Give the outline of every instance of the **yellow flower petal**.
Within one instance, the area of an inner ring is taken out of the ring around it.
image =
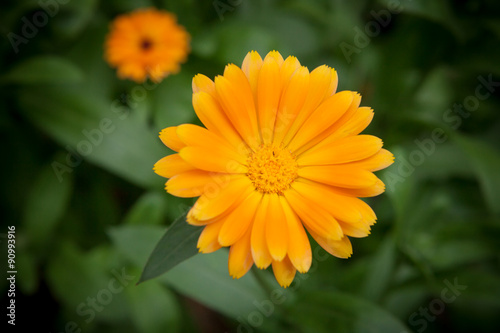
[[[295,57],[294,56],[290,56],[285,59],[280,67],[280,86],[285,87],[293,74],[295,73],[295,71],[299,69],[301,65],[300,64],[299,60]],[[278,59],[280,58],[275,56],[273,56]]]
[[[312,230],[326,238],[333,239],[339,239],[343,236],[343,232],[334,217],[316,204],[301,195],[295,190],[293,188],[285,192],[285,197],[289,204],[295,212],[301,219],[308,229]]]
[[[273,272],[278,282],[282,287],[286,288],[292,283],[296,273],[296,269],[295,268],[288,257],[285,257],[282,261],[278,261],[274,260],[272,263]]]
[[[161,158],[154,166],[154,172],[163,177],[169,178],[174,176],[174,175],[195,169],[191,165],[187,163],[177,154],[174,154]]]
[[[282,89],[279,74],[280,69],[279,65],[274,57],[266,57],[262,66],[262,70],[259,72],[257,90],[257,104],[259,123],[261,135],[264,143],[268,144],[272,141],[276,116],[277,113]]]
[[[362,168],[371,171],[377,171],[386,168],[391,165],[394,161],[394,157],[392,153],[385,149],[381,149],[375,154],[365,159],[350,163],[351,166],[356,167]]]
[[[177,126],[172,126],[174,127],[168,127],[162,130],[159,135],[160,139],[163,143],[165,145],[169,148],[177,152],[181,149],[186,146],[178,137],[177,134]]]
[[[251,243],[252,257],[257,267],[262,269],[267,268],[271,264],[272,260],[267,244],[265,232],[268,213],[268,210],[270,199],[268,195],[264,195],[260,205],[257,209],[252,228],[251,237]]]
[[[308,271],[312,262],[312,253],[308,237],[301,222],[295,212],[293,211],[284,197],[280,196],[280,200],[286,220],[289,234],[288,243],[288,256],[294,266],[299,272],[304,273]]]
[[[247,168],[227,154],[226,151],[216,146],[211,147],[209,150],[205,147],[193,147],[191,146],[183,148],[179,151],[179,155],[188,163],[197,168],[208,171],[224,173],[247,173]]]
[[[199,196],[205,193],[216,193],[235,177],[227,174],[221,174],[213,173],[196,169],[194,170],[190,170],[176,175],[169,179],[166,184],[166,189],[168,193],[180,197],[194,197]]]
[[[204,228],[198,240],[197,245],[199,252],[206,253],[211,253],[221,248],[222,247],[218,241],[218,235],[221,228],[225,221],[221,220],[207,225]]]
[[[284,88],[281,97],[275,123],[273,142],[278,145],[281,143],[286,134],[288,129],[292,126],[293,121],[295,120],[305,101],[307,96],[309,84],[309,72],[307,68],[302,66],[295,71]]]
[[[208,152],[216,151],[228,159],[236,161],[243,165],[246,163],[247,157],[241,153],[240,153],[226,141],[219,136],[202,127],[189,124],[185,124],[177,127],[177,136],[187,145],[191,147],[199,147],[203,148]]]
[[[327,95],[330,96],[336,93],[336,92],[338,85],[338,76],[336,70],[332,68],[331,71],[331,79],[329,88],[327,92]]]
[[[317,183],[298,181],[292,186],[299,194],[322,207],[326,211],[330,213],[336,220],[341,220],[351,222],[359,222],[362,217],[356,206],[356,200],[360,200],[359,199],[341,195],[332,190],[330,186]]]
[[[344,91],[335,94],[324,101],[310,116],[301,127],[299,131],[291,141],[288,146],[290,150],[294,152],[299,148],[306,144],[325,130],[333,123],[341,117],[347,110],[353,99],[353,93],[349,91]]]
[[[242,202],[229,213],[219,234],[219,243],[223,246],[229,246],[240,240],[254,220],[255,212],[261,201],[262,195],[257,192],[252,191]]]
[[[337,132],[339,128],[352,119],[352,118],[357,112],[359,108],[359,106],[361,102],[361,95],[358,93],[353,92],[353,100],[346,112],[344,113],[340,119],[329,127],[325,133],[324,133],[327,137]]]
[[[375,213],[371,207],[365,202],[361,200],[358,201],[359,205],[359,210],[362,216],[362,221],[367,224],[369,225],[373,225],[376,221],[377,218]]]
[[[226,184],[221,186],[219,190],[213,193],[206,193],[200,196],[200,197],[193,206],[190,211],[194,218],[200,221],[209,220],[222,214],[228,210],[235,203],[239,203],[244,198],[249,195],[250,192],[253,188],[250,181],[244,176],[235,176],[231,181]]]
[[[255,107],[246,103],[248,99],[247,95],[248,93],[239,94],[239,87],[222,75],[215,78],[215,84],[220,103],[225,113],[243,139],[250,147],[255,147],[259,145],[261,141],[260,134],[258,130]],[[235,67],[231,67],[232,70]]]
[[[335,186],[349,188],[360,188],[372,186],[377,182],[377,177],[371,172],[358,168],[353,168],[346,164],[341,164],[339,165],[307,166],[298,169],[298,176],[311,180],[330,185]]]
[[[308,230],[311,235],[322,248],[326,250],[330,254],[339,258],[349,258],[352,254],[352,246],[349,237],[345,236],[339,240],[328,239],[316,233],[312,230],[308,228]]]
[[[226,140],[238,152],[246,153],[247,147],[242,139],[214,97],[205,92],[201,91],[193,94],[193,107],[198,117],[208,130],[218,135]]]
[[[230,276],[234,278],[240,278],[245,275],[252,266],[254,262],[253,261],[251,249],[251,245],[250,241],[251,237],[252,229],[248,228],[244,236],[230,247],[228,262],[228,268]]]
[[[278,51],[273,50],[268,53],[265,58],[264,61],[269,58],[273,58],[281,68],[282,64],[283,66],[284,60],[282,56]],[[295,57],[294,61],[298,61]]]
[[[286,218],[278,194],[270,194],[267,219],[267,223],[265,232],[265,236],[270,255],[274,260],[281,261],[287,255],[288,241],[288,237],[284,237],[284,235],[288,234],[288,228]]]
[[[320,143],[329,143],[334,141],[340,137],[342,133],[338,132],[339,128],[343,126],[346,122],[350,120],[357,111],[361,100],[361,96],[357,93],[351,92],[353,97],[352,101],[346,110],[339,119],[327,125],[327,129],[320,133],[315,137],[300,148],[295,153],[299,155]]]
[[[362,160],[376,154],[383,146],[382,140],[377,137],[369,135],[359,135],[355,136],[350,136],[325,144],[321,143],[301,154],[297,159],[299,166],[318,165],[342,164]]]
[[[355,223],[349,223],[338,220],[338,222],[342,229],[345,235],[347,236],[359,238],[365,237],[370,234],[370,225],[366,223],[361,222]]]
[[[299,129],[310,115],[324,100],[327,96],[327,92],[331,84],[331,70],[328,66],[324,65],[313,70],[309,76],[309,82],[307,96],[300,112],[294,120],[287,132],[282,143],[286,146],[295,135]]]
[[[215,84],[214,83],[211,79],[206,76],[202,74],[198,74],[193,77],[192,84],[193,95],[194,95],[199,92],[204,92],[208,94],[214,98],[216,98]]]
[[[377,178],[377,180],[375,184],[368,187],[356,188],[345,188],[335,187],[335,189],[339,191],[338,192],[343,194],[346,195],[354,197],[371,197],[379,195],[385,191],[385,185],[381,180]]]
[[[230,82],[232,86],[237,88],[239,93],[238,96],[241,101],[244,105],[240,105],[240,109],[243,108],[245,109],[251,122],[246,126],[250,126],[254,128],[254,131],[257,127],[257,123],[254,96],[248,79],[244,72],[240,68],[233,64],[225,66],[224,77]]]
[[[245,74],[249,81],[253,96],[256,97],[257,86],[257,82],[261,67],[263,62],[261,57],[256,51],[250,51],[246,56],[243,61],[241,69]]]
[[[374,114],[372,109],[368,107],[359,107],[355,112],[344,124],[339,125],[335,132],[330,135],[329,139],[339,139],[347,136],[356,135],[362,132],[371,122],[373,118]]]

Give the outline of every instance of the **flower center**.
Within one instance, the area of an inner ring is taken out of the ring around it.
[[[257,190],[262,193],[276,193],[281,195],[297,177],[297,173],[298,167],[294,156],[288,151],[279,147],[262,145],[258,150],[250,154],[248,161],[248,171],[247,175]]]
[[[153,45],[152,41],[146,38],[143,38],[140,43],[140,47],[143,51],[147,51],[151,49]]]

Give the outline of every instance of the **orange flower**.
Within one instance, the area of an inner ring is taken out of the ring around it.
[[[360,107],[361,95],[350,91],[337,92],[337,72],[324,64],[311,72],[290,55],[285,61],[277,51],[271,51],[263,60],[257,52],[249,52],[240,68],[231,64],[225,67],[224,76],[217,76],[214,82],[200,73],[193,78],[193,106],[205,128],[188,124],[166,128],[159,135],[164,144],[178,153],[164,157],[155,164],[155,173],[170,179],[166,183],[167,192],[180,197],[200,197],[186,216],[189,224],[205,227],[198,241],[199,251],[207,253],[229,245],[229,274],[236,278],[243,276],[253,264],[263,269],[271,265],[278,283],[285,287],[291,283],[297,271],[308,272],[312,261],[311,249],[306,230],[329,254],[346,259],[353,251],[348,237],[366,237],[377,218],[371,208],[358,197],[376,196],[384,191],[385,185],[372,173],[393,164],[393,155],[382,147],[382,140],[370,135],[358,135],[372,122],[373,110],[367,107]]]
[[[105,58],[112,67],[117,67],[119,78],[128,78],[141,83],[148,77],[157,82],[161,81],[164,77],[171,73],[177,73],[180,69],[180,64],[186,60],[189,49],[189,35],[182,26],[177,24],[175,16],[171,13],[150,8],[137,10],[131,13],[119,16],[113,21],[110,32],[106,40]]]

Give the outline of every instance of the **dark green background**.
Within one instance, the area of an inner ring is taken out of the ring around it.
[[[232,0],[206,1],[88,0],[10,1],[1,2],[0,91],[2,149],[1,234],[6,235],[8,225],[16,225],[17,326],[34,322],[40,332],[255,332],[495,332],[500,328],[500,116],[500,7],[498,1],[461,0],[341,1],[268,1]],[[197,123],[191,104],[191,78],[199,72],[211,77],[222,73],[226,63],[240,64],[248,50],[257,50],[262,56],[276,48],[283,56],[294,55],[311,70],[323,63],[338,69],[339,89],[358,91],[363,95],[362,105],[374,107],[376,117],[366,132],[380,137],[397,158],[394,165],[378,174],[387,184],[386,194],[368,200],[380,218],[368,238],[353,240],[354,254],[350,260],[335,259],[316,249],[313,268],[283,293],[268,270],[233,281],[227,274],[227,251],[193,257],[159,278],[134,286],[148,257],[168,225],[192,203],[170,196],[162,190],[165,180],[152,172],[153,163],[169,153],[156,136],[162,128],[187,122]],[[154,6],[174,12],[192,36],[192,51],[181,72],[156,85],[119,81],[103,59],[103,44],[112,18],[136,8]],[[1,278],[3,321],[8,303],[6,278]],[[6,238],[2,238],[2,268],[7,261]],[[116,275],[123,273],[132,278],[117,285]],[[89,302],[97,300],[95,309]]]

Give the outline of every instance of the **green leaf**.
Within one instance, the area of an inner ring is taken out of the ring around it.
[[[138,267],[144,267],[144,265],[155,246],[158,243],[165,231],[165,228],[157,225],[124,225],[111,228],[107,232],[117,250]],[[131,246],[132,243],[135,246]]]
[[[412,313],[428,300],[429,292],[427,283],[414,281],[405,285],[391,288],[386,294],[384,298],[383,307],[399,318],[408,318],[408,315]]]
[[[408,13],[417,16],[425,18],[432,21],[438,22],[454,33],[455,37],[465,40],[466,31],[454,15],[453,11],[450,6],[448,1],[444,0],[422,0],[418,1],[403,1],[399,7],[404,13]],[[392,8],[396,2],[386,0],[379,1],[389,8]]]
[[[94,22],[99,18],[94,13],[98,4],[98,0],[81,0],[79,1],[72,1],[60,6],[60,10],[65,14],[61,15],[56,15],[53,19],[52,25],[56,33],[58,33],[64,37],[71,38],[75,37],[86,28],[91,21]]]
[[[396,248],[394,240],[391,235],[388,235],[370,262],[370,267],[368,272],[366,275],[366,279],[362,293],[365,298],[374,301],[379,301],[388,288],[393,276],[396,258]]]
[[[179,331],[180,325],[180,312],[179,305],[173,293],[164,286],[158,283],[146,283],[126,289],[126,294],[131,311],[131,318],[136,327],[136,331],[140,332],[157,333],[170,332],[174,333]]]
[[[78,88],[82,93],[95,98],[105,98],[112,96],[117,99],[121,98],[118,92],[121,87],[117,85],[116,70],[110,67],[103,57],[103,42],[109,30],[109,22],[103,19],[96,18],[92,21],[92,25],[83,30],[77,39],[72,42],[71,46],[66,53],[66,57],[80,68],[85,74],[84,80],[81,83]],[[125,83],[123,80],[119,83]]]
[[[487,144],[472,138],[456,134],[453,138],[468,157],[471,164],[477,176],[482,188],[483,194],[490,210],[495,215],[500,216],[500,172],[500,153]]]
[[[474,173],[470,165],[470,161],[460,148],[455,143],[449,142],[440,143],[435,145],[435,151],[431,153],[419,167],[419,171],[423,178],[439,180],[442,179],[447,179],[458,176],[463,177],[469,177]]]
[[[201,34],[194,37],[192,43],[193,53],[203,57],[215,57],[222,63],[241,63],[247,53],[252,50],[259,52],[261,56],[265,56],[269,50],[280,49],[282,45],[278,38],[271,32],[261,26],[257,26],[240,20],[228,19],[224,25],[219,25],[212,29],[208,29]]]
[[[167,206],[166,196],[164,192],[156,192],[148,192],[139,198],[134,205],[129,211],[126,216],[123,223],[130,225],[157,225],[161,223],[164,217]]]
[[[413,110],[416,118],[419,119],[430,122],[432,121],[434,126],[442,122],[443,114],[443,110],[446,110],[452,103],[453,93],[453,89],[449,81],[450,72],[448,68],[443,67],[439,67],[430,71],[428,75],[424,78],[419,88],[415,93],[415,100]]]
[[[139,282],[140,283],[165,273],[176,265],[198,253],[197,242],[199,236],[203,228],[189,225],[186,221],[187,212],[173,222],[155,248],[151,254],[145,267]]]
[[[72,309],[73,319],[86,325],[97,318],[103,320],[122,320],[126,318],[129,311],[123,291],[127,288],[134,288],[134,283],[139,277],[121,263],[117,254],[108,247],[97,247],[87,252],[82,252],[73,242],[65,241],[60,243],[57,250],[48,264],[46,274],[47,282],[53,295],[67,308]],[[105,294],[112,297],[107,298]]]
[[[319,36],[321,36],[320,31],[315,30],[313,25],[308,24],[306,20],[298,20],[297,17],[286,10],[279,9],[274,11],[270,9],[263,12],[259,17],[259,22],[255,22],[255,27],[265,27],[270,35],[274,36],[276,40],[280,42],[280,51],[285,58],[289,54],[296,56],[304,62],[304,58],[318,52],[319,46]],[[265,53],[260,55],[264,57]]]
[[[457,296],[453,303],[450,306],[452,311],[455,312],[455,323],[465,332],[475,331],[480,332],[485,332],[492,331],[492,327],[498,327],[498,313],[500,313],[500,283],[500,275],[498,269],[494,270],[488,269],[484,267],[458,271],[451,274],[447,274],[447,278],[443,281],[448,280],[448,285],[461,285],[462,287],[457,291],[448,292],[448,295]]]
[[[415,244],[430,263],[437,269],[444,270],[467,264],[472,264],[494,258],[496,252],[490,248],[484,239],[481,239],[481,235],[473,229],[469,232],[469,236],[456,237],[456,239],[451,240],[443,239],[447,232],[452,235],[457,230],[465,229],[460,223],[458,226],[450,226],[448,230],[444,230],[432,238],[419,235],[415,237]]]
[[[241,317],[246,318],[254,311],[258,310],[258,303],[263,300],[268,300],[271,296],[265,293],[254,277],[250,272],[240,279],[234,279],[229,275],[228,268],[228,252],[223,250],[219,250],[213,253],[197,255],[183,262],[158,279],[179,292],[190,297],[211,308],[233,318]],[[276,290],[284,291],[281,287],[277,287]]]
[[[12,69],[2,76],[0,78],[0,82],[5,83],[28,84],[48,84],[73,83],[81,81],[83,79],[84,75],[82,71],[72,63],[64,58],[53,56],[37,56],[24,61],[16,65]]]
[[[41,249],[53,239],[53,233],[58,221],[60,220],[67,208],[73,186],[73,178],[71,174],[62,179],[57,178],[53,168],[52,163],[43,167],[34,181],[29,193],[25,207],[23,219],[23,227],[31,243],[35,249]]]
[[[408,161],[408,152],[401,146],[396,146],[388,148],[395,155],[395,163],[381,173],[381,178],[387,187],[386,193],[392,202],[395,210],[398,224],[404,223],[405,219],[407,218],[408,212],[415,194],[416,182],[414,175],[415,169]]]
[[[249,273],[242,278],[236,280],[230,277],[227,266],[228,256],[227,251],[219,250],[214,253],[194,256],[184,261],[153,281],[138,285],[140,286],[158,281],[167,285],[182,294],[196,300],[201,303],[226,315],[234,317],[242,316],[246,317],[257,308],[253,302],[271,297],[266,295],[253,276]],[[112,229],[109,233],[115,247],[138,267],[142,266],[153,249],[155,243],[162,238],[163,229],[159,226],[121,226]],[[173,241],[179,242],[181,238]],[[196,246],[193,241],[192,247]],[[187,224],[181,219],[182,223]]]
[[[192,105],[192,92],[191,83],[193,75],[188,72],[182,71],[181,73],[167,77],[161,84],[156,86],[152,92],[151,98],[151,102],[154,116],[155,124],[158,130],[171,126],[176,126],[185,123],[191,122],[196,117]]]
[[[402,323],[390,313],[374,304],[363,299],[351,295],[338,292],[323,292],[317,292],[309,293],[298,298],[297,302],[297,306],[293,308],[294,312],[293,317],[303,330],[303,332],[326,333],[334,332],[365,333],[407,332],[408,330],[403,323]]]
[[[154,163],[164,156],[168,150],[163,146],[153,131],[137,119],[140,115],[136,114],[135,109],[129,110],[120,105],[118,101],[109,101],[98,98],[76,89],[64,88],[53,89],[46,87],[42,89],[21,90],[19,97],[22,111],[34,124],[42,129],[62,145],[68,152],[69,158],[57,162],[62,164],[61,177],[65,177],[68,171],[64,170],[77,168],[83,158],[139,186],[154,188],[161,188],[164,181],[152,171]],[[68,159],[75,161],[68,165]],[[72,154],[77,156],[72,158]]]

